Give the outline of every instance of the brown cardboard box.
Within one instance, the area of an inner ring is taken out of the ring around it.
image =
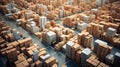
[[[29,67],[29,63],[26,61],[22,61],[24,62],[21,62],[24,67]]]
[[[74,44],[76,45],[72,46],[71,55],[72,60],[75,60],[76,54],[76,52],[80,49],[80,45],[78,44]]]
[[[101,63],[96,67],[110,67],[110,66],[103,63],[103,62],[99,62]]]
[[[58,64],[54,64],[50,67],[58,67]]]
[[[39,38],[40,39],[41,39],[42,33],[40,32],[38,32],[34,34]]]
[[[8,33],[8,37],[10,38],[10,41],[14,41],[14,36],[11,32],[9,35]]]
[[[81,45],[82,41],[82,34],[80,34],[82,33],[78,34],[78,44]]]
[[[86,67],[97,67],[98,64],[89,59],[87,59],[86,62]]]
[[[33,52],[34,51],[31,50],[27,51],[27,56],[32,58]]]
[[[35,62],[35,67],[42,67],[42,62],[39,60]]]
[[[29,64],[32,64],[33,62],[32,58],[28,58],[27,61]]]
[[[23,48],[20,48],[22,54],[23,52],[26,56],[27,52],[25,47],[22,47]]]
[[[14,48],[6,51],[9,62],[10,63],[12,63],[17,60],[17,50]]]
[[[1,49],[0,52],[3,56],[6,55],[6,51],[14,48],[12,47],[14,46],[9,46],[9,47]]]
[[[12,42],[7,44],[8,48],[10,46],[12,46],[18,50],[19,50],[19,43],[16,41]]]
[[[61,47],[59,44],[55,44],[54,50],[55,49],[57,51],[59,51]]]
[[[110,52],[109,47],[108,45],[99,44],[98,46],[97,55],[101,61],[106,61],[104,59],[109,52]]]
[[[28,37],[30,38],[27,38],[22,40],[18,40],[18,42],[20,45],[20,47],[29,47],[32,42],[32,38]]]
[[[44,50],[45,51],[40,51],[38,55],[39,56],[43,56],[47,54],[48,53]]]
[[[81,58],[81,50],[78,50],[76,53],[76,55],[75,60],[77,64],[80,64]]]
[[[31,63],[33,64],[30,64],[30,67],[35,67],[35,63]]]
[[[25,61],[26,59],[23,53],[22,53],[18,55],[17,58],[19,62]]]
[[[41,52],[42,51],[46,50],[46,48],[41,48],[39,51]]]
[[[46,60],[44,66],[46,67],[50,67],[54,64],[56,63],[56,59],[54,57],[50,57],[50,58]]]
[[[42,32],[42,41],[45,42],[46,42],[46,32]]]
[[[20,63],[16,64],[16,67],[25,67],[21,64],[23,63]]]
[[[66,36],[65,35],[61,35],[60,37],[60,41],[66,41]]]
[[[62,67],[67,67],[67,65],[63,64]]]

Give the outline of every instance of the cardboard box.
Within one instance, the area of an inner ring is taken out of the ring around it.
[[[33,62],[32,58],[28,58],[27,61],[29,64],[32,64]]]
[[[78,50],[76,53],[75,60],[77,64],[80,64],[81,58],[81,50]]]
[[[14,41],[15,39],[14,40],[14,36],[11,32],[10,34],[8,34],[9,39],[10,37],[10,41]]]
[[[22,40],[18,40],[18,42],[20,45],[20,47],[29,47],[32,42],[32,38],[28,37],[30,38],[26,38]]]
[[[42,32],[42,41],[45,42],[47,41],[46,34],[46,32]]]
[[[71,52],[71,56],[72,60],[75,60],[76,54],[76,52],[80,49],[80,45],[78,44],[76,44],[72,46]]]
[[[87,59],[86,62],[86,67],[97,67],[98,64],[89,59]]]
[[[42,62],[39,60],[35,62],[35,67],[42,67]]]
[[[56,59],[53,57],[51,57],[45,61],[45,65],[43,66],[47,67],[51,66],[56,63]]]
[[[16,41],[12,42],[7,44],[8,48],[10,46],[12,46],[18,50],[19,50],[19,43]]]
[[[82,34],[80,34],[82,33],[78,34],[78,44],[81,45],[82,41]]]
[[[110,67],[110,66],[103,63],[103,62],[99,62],[101,63],[96,67]]]
[[[8,60],[9,60],[9,63],[12,63],[17,60],[17,50],[14,48],[6,51]]]
[[[98,48],[97,53],[97,55],[101,61],[105,61],[105,58],[110,51],[109,50],[109,46],[105,44],[99,44],[97,50]]]
[[[29,67],[29,63],[26,61],[22,61],[24,62],[21,62],[24,67]]]
[[[50,67],[58,67],[58,64],[54,64]]]

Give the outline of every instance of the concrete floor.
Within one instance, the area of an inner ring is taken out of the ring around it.
[[[33,40],[33,42],[39,44],[40,49],[41,48],[45,47],[47,49],[47,53],[48,53],[52,56],[53,56],[57,59],[59,63],[59,67],[61,67],[63,63],[64,64],[65,64],[69,67],[80,67],[78,65],[73,62],[67,57],[64,55],[65,54],[60,51],[56,52],[55,50],[54,52],[54,48],[45,43],[42,43],[35,35],[31,34],[22,28],[21,27],[17,27],[16,23],[14,21],[10,21],[6,20],[4,16],[1,14],[0,13],[0,18],[6,22],[6,24],[7,24],[12,28],[18,29],[16,30],[20,32],[25,35],[22,35],[26,37],[31,37]],[[4,58],[0,56],[0,67],[5,67],[5,58]],[[120,50],[115,48],[113,48],[112,53],[114,54],[116,52],[120,52]],[[75,30],[75,34],[76,36],[79,32],[80,31]],[[55,21],[60,24],[62,24],[60,22],[62,21],[60,20]],[[66,26],[65,25],[65,27],[66,27]],[[96,39],[95,38],[95,40],[96,40]],[[110,45],[111,47],[111,44]]]

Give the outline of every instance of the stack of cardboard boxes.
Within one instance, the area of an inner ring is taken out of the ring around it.
[[[97,49],[97,55],[101,61],[106,61],[104,60],[108,53],[109,54],[111,52],[112,48],[113,47],[111,47],[106,44],[100,44],[102,43],[98,44]]]
[[[76,53],[79,49],[80,51],[80,45],[78,44],[76,44],[72,46],[71,53],[71,57],[73,61],[75,61],[76,55]]]
[[[79,34],[78,35],[78,44],[83,46],[84,47],[88,47],[93,50],[93,36],[91,35],[87,32],[83,32]]]
[[[116,46],[119,41],[119,37],[116,37],[117,31],[117,30],[119,27],[120,26],[112,23],[107,23],[102,21],[102,22],[99,23],[101,24],[91,23],[90,24],[87,28],[87,32],[88,32],[94,36],[101,39],[115,44]],[[114,43],[117,42],[116,44]],[[95,31],[94,32],[94,30],[95,30]],[[118,39],[118,40],[117,41],[117,39]]]

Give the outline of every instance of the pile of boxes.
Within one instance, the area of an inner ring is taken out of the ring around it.
[[[94,49],[93,46],[93,36],[91,35],[87,32],[83,32],[79,34],[78,35],[78,44],[84,46],[82,47],[87,47],[93,50]]]
[[[117,32],[118,27],[119,29],[119,25],[111,23],[100,22],[100,24],[92,23],[91,22],[89,26],[88,24],[87,31],[88,32],[94,36],[103,40],[113,43],[113,44],[115,47],[118,43],[119,45],[119,34]],[[119,47],[118,45],[117,47]],[[94,32],[94,30],[95,30],[95,31]],[[117,34],[118,34],[118,35],[117,36]]]
[[[107,46],[109,45],[105,42],[100,40],[96,40],[95,43],[95,50],[94,50],[96,53],[100,61],[105,61],[105,58],[107,55],[108,54],[111,52],[112,48],[113,47]]]
[[[33,44],[32,40],[33,39],[29,37],[27,38],[21,39],[23,38],[16,40],[18,41],[9,42],[8,44],[8,41],[3,39],[3,38],[5,35],[2,35],[2,32],[1,35],[2,37],[0,37],[0,53],[2,56],[6,56],[8,61],[8,64],[11,66],[15,65],[17,67],[21,67],[19,66],[26,67],[30,67],[28,66],[35,67],[33,66],[38,67],[47,67],[45,66],[49,67],[58,66],[58,61],[53,57],[52,57],[48,54],[47,53],[45,48],[41,48],[41,50],[38,46],[38,44]],[[15,35],[17,31],[14,29],[13,30],[11,29],[14,35],[13,36]],[[2,29],[1,27],[1,31],[7,30],[9,28],[4,29],[6,28]],[[6,25],[1,22],[2,25],[5,26],[6,26]],[[10,34],[7,31],[6,36],[7,34],[8,33],[8,35],[12,35]],[[10,40],[12,40],[11,38]]]

